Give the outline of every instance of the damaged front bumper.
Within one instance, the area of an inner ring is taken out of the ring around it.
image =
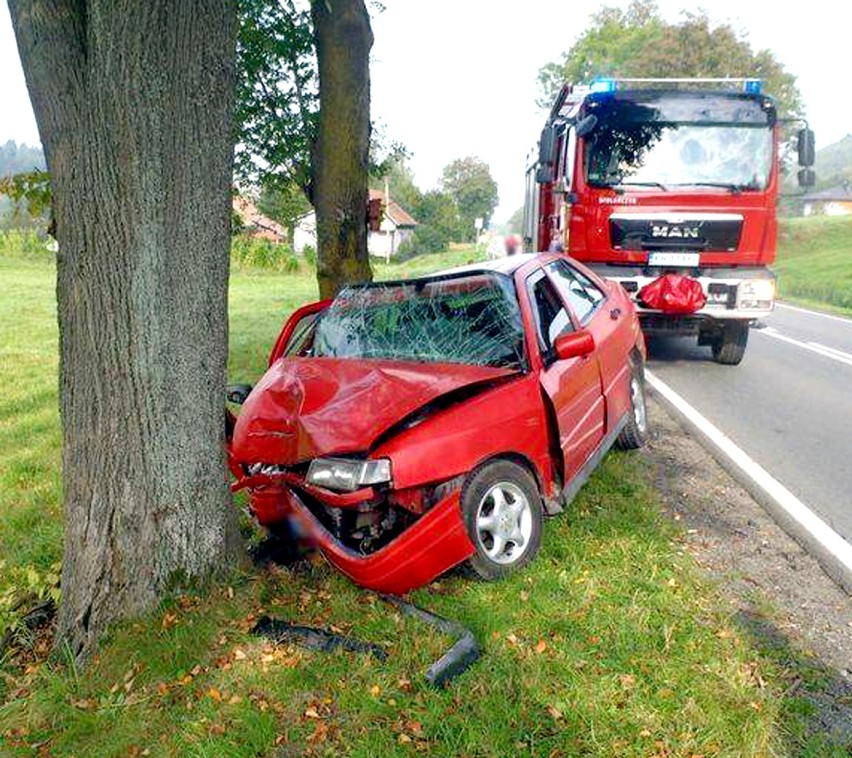
[[[382,547],[369,554],[361,554],[344,545],[328,530],[300,496],[297,487],[301,486],[314,497],[333,507],[351,508],[374,497],[372,487],[344,495],[313,488],[306,488],[291,475],[283,474],[259,474],[242,478],[233,485],[234,490],[248,489],[252,511],[261,523],[269,525],[286,521],[298,536],[319,549],[330,563],[357,584],[383,594],[403,594],[427,584],[446,571],[470,557],[476,551],[467,533],[460,507],[460,491],[456,489],[445,496],[407,528]]]

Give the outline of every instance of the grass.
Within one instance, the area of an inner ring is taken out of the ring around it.
[[[783,220],[780,225],[778,246],[779,250],[777,264],[773,267],[779,276],[780,293],[784,299],[799,302],[804,305],[827,308],[852,316],[852,217],[808,217]]]
[[[61,662],[31,658],[0,664],[0,754],[4,756],[284,756],[308,754],[365,756],[697,756],[844,755],[807,732],[804,700],[784,696],[798,670],[766,653],[739,625],[681,549],[677,530],[664,516],[640,454],[610,454],[566,515],[546,523],[542,553],[527,570],[505,582],[485,585],[454,574],[413,595],[417,603],[469,625],[484,648],[483,659],[446,690],[431,690],[421,678],[426,666],[445,650],[450,641],[358,589],[319,560],[308,570],[276,569],[235,574],[227,584],[200,588],[167,599],[155,613],[112,630],[95,659],[83,672]],[[0,595],[31,567],[46,573],[61,556],[61,530],[53,266],[43,258],[0,256],[0,381],[5,388],[0,413]],[[289,274],[241,271],[231,279],[231,378],[253,381],[262,370],[267,352],[289,310],[317,294],[310,272]],[[387,648],[386,662],[348,653],[324,654],[270,645],[247,634],[255,619],[265,612],[299,623],[330,626]],[[473,252],[464,250],[379,268],[385,279],[468,261]]]

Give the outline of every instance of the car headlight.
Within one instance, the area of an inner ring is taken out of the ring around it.
[[[365,486],[376,484],[387,483],[391,482],[391,463],[389,459],[359,460],[336,458],[320,458],[312,461],[309,467],[307,475],[307,482],[330,490],[353,491]]]
[[[751,309],[766,309],[770,308],[775,296],[775,281],[770,279],[756,279],[743,281],[738,285],[737,296],[737,302],[738,308]]]

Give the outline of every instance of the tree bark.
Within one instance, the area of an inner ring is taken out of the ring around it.
[[[320,108],[318,138],[314,147],[313,170],[313,201],[317,217],[318,251],[317,273],[321,298],[332,297],[347,283],[372,280],[367,248],[367,216],[370,125],[370,92],[369,59],[373,38],[369,17],[363,0],[312,0],[312,14],[318,61]]]
[[[58,242],[57,291],[60,343],[59,392],[63,437],[63,479],[65,506],[65,546],[57,643],[85,659],[109,622],[150,610],[176,581],[204,577],[233,561],[239,545],[236,518],[227,489],[223,453],[223,408],[227,353],[227,304],[236,14],[233,0],[9,0],[9,7],[52,181]]]

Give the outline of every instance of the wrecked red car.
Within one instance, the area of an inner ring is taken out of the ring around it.
[[[317,545],[329,561],[356,583],[377,591],[399,595],[426,583],[463,561],[484,579],[497,579],[528,563],[539,549],[544,515],[557,513],[570,501],[612,444],[638,448],[647,434],[643,376],[645,349],[635,311],[624,290],[560,254],[515,256],[410,280],[347,287],[337,298],[300,308],[287,322],[271,354],[266,374],[242,400],[241,413],[229,423],[228,456],[236,490],[247,490],[252,514],[268,529],[293,532]]]

